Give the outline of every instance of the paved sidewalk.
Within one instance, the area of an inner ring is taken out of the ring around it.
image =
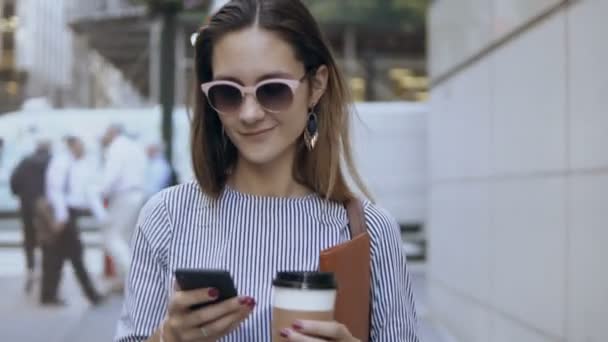
[[[23,290],[23,277],[0,278],[0,292],[4,297],[0,306],[0,341],[39,342],[106,342],[111,341],[114,333],[114,327],[120,310],[122,299],[118,297],[112,297],[100,307],[91,307],[81,293],[69,268],[65,266],[62,287],[62,297],[68,301],[68,305],[60,308],[47,308],[38,306],[36,294],[26,295]]]

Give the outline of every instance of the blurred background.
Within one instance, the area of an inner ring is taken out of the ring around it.
[[[608,257],[608,154],[602,146],[608,146],[608,74],[603,66],[608,58],[608,40],[600,38],[608,29],[608,1],[599,0],[306,0],[328,39],[356,99],[359,119],[354,124],[354,148],[357,162],[378,203],[389,210],[401,226],[404,244],[414,282],[422,341],[503,342],[608,342],[608,274],[601,265]],[[61,139],[67,134],[80,136],[95,171],[103,160],[99,140],[109,124],[121,123],[130,139],[146,147],[159,145],[180,183],[193,179],[189,156],[187,105],[192,95],[193,69],[192,35],[225,0],[0,0],[0,294],[0,341],[110,341],[123,298],[117,294],[99,306],[91,307],[82,295],[67,264],[60,291],[68,305],[56,308],[40,307],[37,292],[25,293],[26,269],[18,199],[10,192],[9,181],[14,168],[44,140],[51,141],[53,154],[64,149]],[[79,219],[85,248],[85,261],[96,282],[102,284],[113,272],[101,248],[99,228],[90,216]]]

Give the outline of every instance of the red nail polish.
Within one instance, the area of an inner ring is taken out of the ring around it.
[[[212,289],[209,289],[208,293],[209,297],[213,298],[217,298],[219,295],[219,291],[216,289],[214,288],[210,288]]]
[[[292,328],[297,331],[301,331],[303,328],[302,323],[297,321],[292,325]]]
[[[288,338],[290,336],[290,332],[289,329],[282,329],[280,333],[280,336],[284,338]]]
[[[256,304],[256,302],[254,298],[247,298],[247,303],[246,303],[250,308],[254,308]]]

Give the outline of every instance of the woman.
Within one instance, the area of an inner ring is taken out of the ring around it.
[[[118,328],[117,341],[269,341],[270,335],[272,278],[277,270],[316,270],[320,251],[350,239],[346,211],[342,203],[353,196],[339,163],[344,159],[356,181],[348,142],[349,102],[344,82],[312,16],[299,0],[233,0],[223,7],[199,33],[196,43],[196,76],[198,89],[192,125],[192,159],[197,182],[171,188],[153,197],[142,210],[134,238],[134,253],[123,312]],[[371,341],[417,341],[414,303],[398,226],[390,216],[367,200],[363,203],[372,246],[372,298]],[[187,309],[193,304],[211,300],[219,295],[215,289],[184,291],[174,288],[172,273],[177,268],[209,268],[230,270],[241,297],[192,312]],[[287,341],[356,341],[347,329],[336,322],[326,323],[308,321],[294,323],[294,328],[281,331]]]

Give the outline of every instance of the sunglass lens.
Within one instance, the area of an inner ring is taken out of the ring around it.
[[[210,88],[208,94],[210,103],[217,111],[222,112],[233,112],[238,110],[241,104],[242,100],[242,95],[239,89],[233,86],[223,84],[219,85],[216,85]]]
[[[276,82],[278,83],[269,83],[259,87],[257,91],[256,96],[261,106],[268,110],[273,111],[279,111],[287,109],[291,104],[293,100],[293,94],[290,87],[286,84]]]

